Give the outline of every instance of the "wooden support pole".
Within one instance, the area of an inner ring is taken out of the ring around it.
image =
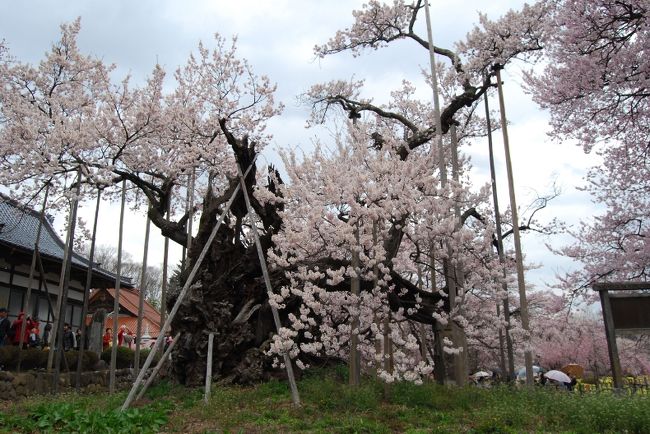
[[[79,198],[81,187],[81,172],[79,172],[77,177],[75,197],[73,199],[71,208],[70,223],[67,240],[67,260],[64,269],[64,278],[62,284],[63,292],[59,294],[62,301],[58,319],[57,320],[57,339],[55,363],[55,370],[53,378],[53,387],[54,393],[58,393],[59,387],[59,379],[61,359],[64,358],[63,354],[64,348],[63,341],[64,333],[63,329],[65,320],[67,304],[66,302],[69,288],[71,267],[72,261],[74,242],[74,237],[76,225]]]
[[[167,331],[163,329],[163,324],[165,323],[167,298],[168,276],[169,245],[169,237],[165,236],[164,238],[164,242],[162,278],[161,299],[161,307],[160,311],[161,315],[160,329],[160,333],[164,335]],[[168,201],[166,211],[167,218],[169,218],[170,212],[170,201]]]
[[[239,183],[232,194],[206,242],[180,292],[161,330],[168,330],[196,275],[218,231],[240,190]],[[164,333],[159,333],[158,337],[135,381],[127,397],[120,410],[123,411],[129,407],[135,397],[138,388],[142,382],[145,373],[164,340]],[[244,176],[246,176],[253,167],[257,157],[256,155]]]
[[[51,341],[50,350],[48,354],[47,369],[48,373],[52,371],[54,362],[55,349],[58,345],[57,341],[59,318],[61,314],[63,297],[62,296],[64,285],[66,267],[69,260],[69,251],[68,244],[70,229],[72,226],[72,211],[71,211],[68,218],[68,231],[66,235],[62,266],[60,274],[55,313],[53,316],[53,320],[51,334]]]
[[[87,329],[86,321],[86,317],[88,309],[89,295],[91,287],[93,268],[94,255],[95,249],[98,217],[101,199],[101,189],[98,189],[96,203],[94,218],[93,229],[91,239],[91,244],[86,279],[84,289],[82,311],[81,318],[82,322],[78,346],[79,348],[76,372],[76,390],[79,391],[81,384],[81,377],[83,354],[86,349],[85,345]]]
[[[505,266],[505,254],[503,246],[503,240],[500,210],[498,199],[498,193],[496,181],[496,172],[494,158],[494,154],[491,125],[491,119],[487,91],[484,96],[484,100],[487,132],[488,138],[489,161],[495,218],[495,225],[497,241],[497,252],[499,257],[499,261],[503,269],[503,278],[502,289],[505,295],[503,299],[504,318],[506,326],[503,334],[499,327],[500,351],[503,355],[503,335],[505,335],[505,341],[507,356],[507,370],[505,362],[502,364],[503,376],[507,375],[508,381],[514,381],[514,354],[510,330],[511,326],[510,317],[507,278],[507,274]],[[499,314],[499,301],[497,301],[497,314]],[[506,359],[502,354],[501,358]]]
[[[214,333],[210,331],[208,338],[208,342],[206,374],[205,382],[204,403],[208,404],[210,398],[211,392],[212,373],[213,355],[213,347]]]
[[[251,226],[251,230],[253,234],[262,271],[272,312],[273,317],[277,332],[280,333],[281,328],[281,324],[277,308],[271,302],[273,292],[266,264],[266,259],[260,242],[259,235],[255,221],[253,211],[245,184],[245,178],[239,165],[237,165],[238,174],[240,179],[240,184],[246,205]],[[292,398],[294,405],[299,406],[300,400],[295,379],[291,360],[288,353],[284,353],[283,356],[291,391]]]
[[[118,246],[117,269],[115,284],[115,292],[113,308],[113,330],[111,354],[109,373],[109,393],[112,394],[115,392],[116,382],[116,373],[117,351],[118,342],[117,338],[118,330],[118,318],[120,307],[119,301],[121,285],[122,250],[123,236],[124,218],[126,187],[126,180],[122,181],[120,219],[119,223]]]
[[[173,348],[178,340],[180,336],[180,331],[173,339],[173,340],[168,347],[164,352],[164,353],[151,374],[140,390],[136,398],[136,400],[141,398],[144,394],[153,381],[157,375],[161,368],[169,357]]]
[[[360,358],[360,354],[358,346],[359,340],[358,334],[359,322],[359,314],[360,280],[358,275],[360,266],[359,253],[356,249],[358,247],[359,237],[358,223],[355,232],[355,238],[357,241],[357,246],[352,247],[352,260],[351,264],[354,274],[351,280],[351,294],[357,299],[355,309],[358,311],[352,315],[350,341],[349,368],[349,384],[353,386],[360,386],[360,373],[361,367]]]
[[[615,328],[609,294],[608,290],[599,290],[606,335],[608,346],[608,350],[613,378],[614,389],[621,389],[623,385],[622,371],[617,346]]]
[[[23,312],[25,312],[25,315],[19,331],[19,341],[17,365],[17,372],[21,372],[22,353],[27,323],[28,309],[29,311],[33,283],[36,266],[36,260],[39,249],[40,239],[43,223],[44,221],[50,184],[46,183],[44,197],[41,211],[38,222],[33,254],[31,263],[26,296]]]
[[[144,308],[145,290],[147,271],[147,262],[150,228],[150,219],[147,214],[145,232],[144,249],[143,256],[141,276],[140,289],[139,293],[138,314],[136,332],[136,345],[134,357],[134,374],[137,378],[139,372],[140,356],[142,345],[142,325],[144,313]],[[165,333],[161,329],[160,333]]]
[[[463,386],[466,384],[469,373],[467,359],[468,346],[467,345],[467,338],[464,329],[455,322],[451,322],[455,344],[462,349],[460,353],[454,355],[454,362],[456,385]],[[461,308],[463,303],[459,304],[458,299],[459,293],[464,294],[465,278],[462,261],[459,257],[452,267],[452,280],[456,282],[454,297],[454,307],[459,314]],[[456,129],[456,125],[453,123],[450,129],[451,143],[452,178],[456,184],[460,184],[460,171],[458,159],[458,141]],[[459,202],[454,200],[454,213],[457,229],[461,230],[461,214]]]
[[[514,180],[510,150],[507,128],[507,122],[500,70],[500,68],[496,68],[496,75],[499,99],[506,165],[511,209],[515,252],[516,260],[517,275],[520,303],[520,314],[522,327],[526,335],[525,340],[530,341],[530,330],[528,313],[528,309],[523,262],[523,257],[520,238],[518,216],[518,212],[514,188]],[[524,354],[526,374],[526,383],[529,387],[533,385],[533,368],[532,353],[525,341],[525,347]]]

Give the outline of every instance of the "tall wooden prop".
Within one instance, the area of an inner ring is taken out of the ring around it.
[[[489,159],[492,193],[494,206],[497,243],[497,249],[500,263],[503,267],[503,280],[502,289],[505,295],[503,301],[504,319],[506,323],[505,333],[501,333],[501,328],[499,328],[499,338],[502,363],[502,372],[507,374],[509,381],[514,380],[514,355],[512,341],[510,334],[510,330],[511,324],[507,281],[506,283],[507,274],[505,268],[505,255],[503,245],[501,218],[499,206],[496,179],[496,174],[491,126],[491,118],[489,109],[488,96],[487,91],[484,96],[486,123],[488,137]],[[505,334],[505,343],[507,355],[507,370],[503,354],[503,334]],[[499,305],[497,302],[497,314],[499,314]]]
[[[72,226],[72,208],[68,218],[68,231],[66,236],[63,259],[59,280],[59,283],[57,296],[56,307],[54,312],[52,325],[50,351],[48,352],[47,371],[51,372],[53,368],[55,351],[53,350],[58,347],[58,342],[57,342],[59,318],[61,314],[63,300],[62,295],[64,286],[66,267],[70,259],[68,255],[69,253],[68,243],[70,236],[70,230]]]
[[[50,184],[46,183],[44,197],[41,212],[39,218],[31,263],[26,296],[23,312],[25,312],[25,317],[21,326],[19,338],[19,349],[17,363],[17,371],[21,372],[22,353],[27,323],[26,318],[29,312],[33,282],[35,273],[37,256],[39,251],[40,239],[43,224],[45,216],[45,212],[49,191]]]
[[[134,371],[136,377],[139,372],[142,335],[142,325],[144,313],[144,308],[145,290],[147,270],[147,261],[149,240],[150,228],[150,220],[148,216],[147,217],[145,231],[144,249],[143,256],[140,287],[139,296],[138,313],[136,333],[136,345],[134,357]],[[161,333],[165,333],[162,330]]]
[[[81,318],[80,341],[78,344],[79,349],[77,362],[76,375],[76,389],[79,390],[81,386],[81,377],[83,354],[86,349],[85,346],[87,330],[86,317],[88,309],[88,302],[90,293],[93,270],[93,265],[95,248],[98,216],[101,198],[101,187],[97,193],[97,197],[96,204],[91,242],[88,265],[87,270],[86,281],[84,289],[83,301]]]
[[[253,234],[261,267],[268,296],[270,302],[273,296],[273,292],[264,254],[259,237],[256,224],[254,220],[254,215],[246,187],[245,180],[241,167],[237,166],[240,184],[248,213],[248,217],[250,221],[251,230]],[[284,353],[283,357],[288,378],[293,402],[296,406],[300,406],[300,399],[297,388],[291,360],[288,353]],[[270,303],[273,317],[277,332],[280,333],[281,328],[281,324],[278,311],[274,305]]]
[[[359,340],[358,336],[359,320],[359,302],[357,301],[355,308],[358,311],[352,315],[350,342],[349,367],[349,384],[353,386],[360,386],[360,373],[361,367],[360,358],[360,354],[358,346]],[[351,264],[353,269],[354,274],[351,280],[351,294],[358,300],[360,296],[360,280],[358,275],[360,264],[358,251],[356,250],[357,246],[352,249],[352,260]],[[358,222],[355,231],[355,237],[358,245],[359,237]]]
[[[168,277],[168,270],[169,248],[169,239],[166,235],[164,239],[163,266],[162,275],[161,302],[160,313],[161,314],[160,333],[164,335],[167,331],[163,329],[166,317]],[[169,218],[170,210],[170,202],[167,203],[166,214],[167,218]]]
[[[455,377],[457,385],[462,386],[466,384],[469,374],[468,370],[467,355],[468,349],[466,333],[461,327],[452,322],[452,331],[454,335],[454,340],[457,346],[461,348],[460,354],[455,355]],[[460,171],[458,159],[458,141],[456,129],[456,125],[452,124],[450,131],[451,139],[451,150],[452,178],[456,184],[460,184]],[[459,297],[459,288],[462,292],[465,285],[465,277],[463,269],[463,264],[459,259],[455,265],[452,265],[452,280],[456,282],[456,292],[455,296]],[[460,229],[461,224],[461,213],[459,204],[455,201],[454,208],[454,213],[456,220],[458,229]],[[454,306],[459,305],[456,299]]]
[[[441,182],[441,187],[445,188],[447,184],[447,174],[446,161],[442,136],[441,112],[440,108],[438,87],[437,66],[435,60],[435,47],[433,41],[432,26],[430,14],[429,0],[425,0],[424,4],[427,27],[427,31],[433,92],[434,114],[436,125],[436,134],[438,150],[439,167]],[[456,272],[454,265],[450,263],[449,258],[443,258],[443,269],[445,276],[445,281],[447,285],[450,309],[450,322],[452,334],[458,336],[462,333],[454,323],[451,318],[451,314],[456,308],[456,298],[457,288],[455,276]],[[466,370],[463,366],[463,359],[459,353],[454,356],[454,374],[456,383],[460,385],[465,382],[465,376],[460,373]],[[451,257],[451,247],[446,243],[448,257]],[[459,341],[454,343],[458,345]]]
[[[518,285],[520,300],[520,312],[522,327],[526,334],[526,340],[530,340],[530,332],[524,271],[518,220],[518,213],[514,188],[514,183],[509,143],[507,128],[507,122],[500,70],[501,68],[497,67],[496,72],[501,118],[508,182],[512,220],[515,250]],[[533,371],[532,354],[526,342],[524,355],[525,357],[526,381],[527,385],[533,386]]]
[[[113,330],[109,377],[109,393],[112,394],[115,392],[116,382],[116,369],[118,338],[118,326],[119,302],[121,285],[122,249],[123,237],[124,215],[126,191],[126,180],[122,180],[122,184],[120,218],[118,240],[118,247],[117,270],[115,284],[115,292],[113,312]]]
[[[70,223],[67,240],[67,260],[64,269],[63,292],[59,294],[60,299],[62,300],[58,318],[57,319],[57,339],[55,365],[55,372],[53,378],[54,383],[53,388],[54,392],[58,394],[59,382],[60,366],[64,348],[63,341],[63,337],[64,333],[63,329],[66,315],[67,301],[69,287],[71,266],[73,253],[74,241],[74,237],[76,225],[78,206],[78,198],[80,194],[81,186],[81,172],[79,172],[77,177],[76,188],[76,193],[72,203],[71,210]]]
[[[239,192],[242,187],[238,184],[224,208],[204,246],[177,297],[174,305],[170,311],[161,330],[168,330],[178,310],[189,290],[200,267],[208,252],[213,241],[217,234],[219,229]],[[151,364],[155,355],[161,347],[165,337],[163,333],[160,333],[156,341],[136,379],[127,397],[121,407],[121,411],[126,410],[133,401],[143,380],[145,373]],[[254,164],[257,157],[256,155],[244,176],[248,175]],[[149,384],[152,380],[151,376],[146,384]]]

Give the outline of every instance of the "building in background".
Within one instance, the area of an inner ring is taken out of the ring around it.
[[[52,310],[56,309],[59,294],[65,244],[57,234],[48,218],[44,219],[38,248],[41,258],[45,275],[41,274],[37,266],[35,271],[30,300],[30,306],[25,306],[27,288],[39,221],[40,213],[30,208],[23,206],[14,200],[0,193],[0,307],[6,307],[9,312],[9,318],[13,321],[22,310],[27,316],[38,317],[42,331],[45,324],[53,320]],[[75,253],[72,258],[65,322],[70,323],[73,329],[80,327],[83,298],[89,260],[83,256]],[[102,288],[115,287],[116,275],[100,268],[94,263],[90,288]],[[123,287],[133,288],[130,278],[123,277],[121,281]]]
[[[119,296],[118,329],[124,324],[136,338],[139,300],[139,290],[131,288],[121,288]],[[93,291],[89,301],[89,316],[101,309],[105,310],[108,314],[104,326],[113,328],[113,313],[115,294],[115,288],[104,288]],[[160,312],[144,299],[144,306],[142,328],[142,344],[146,345],[149,340],[157,338],[160,332],[161,320],[161,316]]]

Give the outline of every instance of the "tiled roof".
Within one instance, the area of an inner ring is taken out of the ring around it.
[[[132,315],[133,319],[133,323],[126,324],[128,328],[135,333],[136,331],[136,323],[138,314],[139,296],[139,290],[133,289],[121,288],[120,293],[119,302],[121,307]],[[144,314],[143,318],[150,323],[150,335],[157,336],[160,329],[159,325],[161,320],[161,314],[150,304],[144,299]],[[114,301],[115,295],[115,288],[108,288],[95,291],[91,296],[89,302],[91,305],[96,297],[105,290]],[[118,322],[121,326],[123,319],[126,321],[124,316],[118,316]],[[108,321],[109,326],[113,323]]]
[[[12,199],[0,193],[0,242],[33,252],[40,214],[32,209],[22,206]],[[43,256],[63,261],[65,243],[61,240],[52,226],[50,221],[46,218],[43,222],[39,244],[39,251]],[[73,252],[72,263],[74,267],[86,270],[90,261],[81,255]],[[97,262],[93,266],[93,273],[114,281],[116,277],[115,274],[97,267]],[[131,288],[132,284],[130,278],[122,276],[122,284]]]

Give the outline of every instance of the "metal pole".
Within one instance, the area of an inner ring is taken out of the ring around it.
[[[500,68],[496,68],[496,74],[498,89],[501,119],[508,181],[514,240],[519,294],[520,298],[520,307],[522,327],[526,335],[525,339],[530,341],[530,330],[528,314],[528,306],[526,292],[523,264],[523,260],[518,222],[518,213],[514,188],[514,183],[512,166],[507,128],[507,123],[501,77],[500,72]],[[524,343],[525,349],[524,354],[525,358],[526,380],[527,385],[533,386],[533,371],[532,354],[529,346]]]
[[[81,386],[81,377],[83,354],[85,350],[85,342],[87,329],[86,324],[86,318],[88,307],[89,294],[92,281],[93,265],[96,237],[99,210],[101,198],[101,188],[98,188],[97,197],[91,242],[85,287],[84,288],[84,292],[81,319],[82,319],[80,336],[79,349],[76,373],[76,389],[79,390]]]
[[[38,252],[40,242],[40,238],[44,219],[50,184],[49,181],[46,185],[42,208],[39,218],[34,246],[34,248],[28,281],[28,284],[24,309],[25,315],[20,329],[17,365],[17,372],[21,372],[22,353],[27,322],[26,320],[28,311],[30,306],[31,296],[35,270],[36,266],[36,259]]]
[[[208,347],[207,360],[206,373],[205,384],[204,401],[206,405],[209,402],[211,391],[212,372],[213,354],[213,347],[214,333],[210,331],[208,338]]]
[[[138,313],[136,335],[137,338],[134,359],[134,374],[137,378],[139,371],[140,354],[141,350],[142,323],[144,312],[144,296],[146,280],[147,260],[150,229],[150,219],[147,214],[145,232],[144,249],[142,265],[140,288],[139,294]],[[164,331],[159,332],[164,334]]]
[[[260,241],[259,236],[253,215],[253,211],[245,184],[245,179],[240,166],[237,163],[237,168],[240,180],[240,184],[246,205],[253,235],[257,249],[259,259],[262,270],[271,309],[277,332],[280,333],[281,328],[281,324],[278,311],[273,304],[270,303],[273,293],[264,255]],[[283,356],[287,373],[294,405],[300,406],[300,399],[297,388],[293,371],[292,363],[288,353],[284,352]]]
[[[161,330],[167,331],[191,285],[197,272],[205,257],[216,235],[240,189],[240,184],[238,184],[218,220],[213,230],[205,244],[176,300]],[[136,379],[126,399],[121,408],[121,411],[126,410],[130,405],[135,397],[137,389],[142,382],[145,372],[149,367],[164,338],[164,333],[160,333],[156,341]],[[245,173],[245,177],[253,167],[258,155],[256,155]]]
[[[486,119],[486,123],[488,138],[489,158],[492,192],[494,206],[497,243],[497,252],[499,257],[499,261],[503,268],[503,279],[502,288],[505,294],[503,301],[504,317],[506,324],[505,335],[507,358],[507,372],[504,364],[503,369],[503,374],[507,373],[510,381],[514,380],[514,355],[512,341],[510,334],[511,323],[510,319],[509,300],[509,292],[507,284],[507,273],[505,267],[505,254],[503,246],[501,219],[496,180],[496,174],[491,126],[491,121],[487,91],[484,96]],[[500,345],[502,350],[502,342],[501,327],[499,330]],[[499,312],[499,307],[497,303],[497,315]]]
[[[118,240],[118,247],[117,270],[115,284],[115,292],[113,310],[113,330],[111,356],[109,374],[109,393],[112,394],[115,392],[117,351],[118,341],[117,339],[118,329],[119,300],[121,284],[121,269],[124,217],[126,189],[126,180],[123,180],[122,184],[121,201],[120,218]]]

